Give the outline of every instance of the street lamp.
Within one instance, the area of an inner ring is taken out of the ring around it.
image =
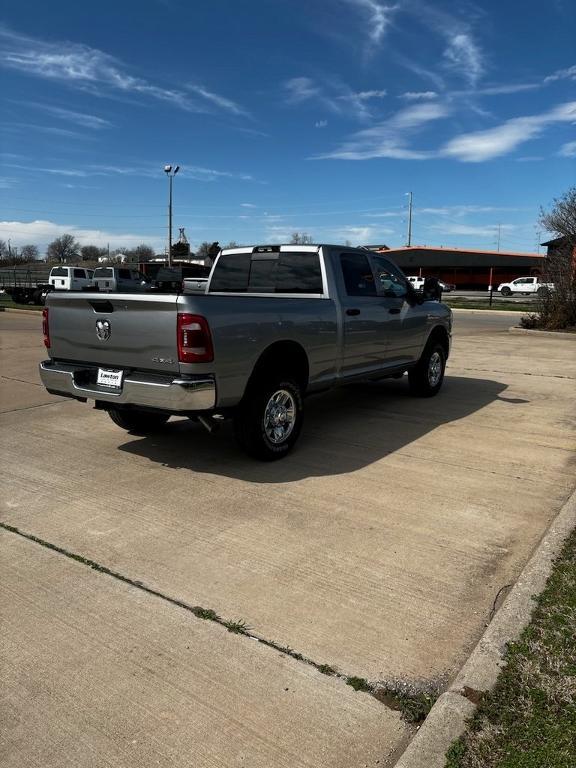
[[[172,267],[172,251],[171,253],[172,245],[172,189],[173,177],[179,172],[180,166],[164,165],[164,171],[167,175],[169,180],[169,193],[168,216],[168,266]]]

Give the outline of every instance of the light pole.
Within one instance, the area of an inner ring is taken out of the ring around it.
[[[411,247],[412,231],[412,216],[413,196],[413,192],[408,192],[404,194],[409,197],[408,225],[407,237],[407,241],[406,245]]]
[[[173,178],[178,172],[180,167],[177,165],[173,167],[172,165],[164,165],[164,171],[167,175],[169,180],[169,193],[168,216],[168,266],[172,267],[172,255],[171,251],[172,247],[172,190]]]

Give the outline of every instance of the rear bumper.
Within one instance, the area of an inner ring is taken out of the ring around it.
[[[39,368],[41,380],[48,391],[53,394],[62,395],[82,400],[91,399],[115,405],[131,405],[165,410],[173,413],[210,410],[214,408],[216,403],[216,386],[214,378],[207,376],[174,377],[147,372],[127,372],[124,377],[122,388],[117,391],[94,383],[97,368],[57,362],[47,360],[39,364]]]

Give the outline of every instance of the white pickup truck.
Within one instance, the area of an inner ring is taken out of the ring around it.
[[[503,296],[510,296],[516,293],[530,295],[530,294],[541,295],[549,291],[554,290],[554,285],[551,283],[545,283],[537,276],[527,276],[518,278],[512,281],[499,284],[497,291]]]

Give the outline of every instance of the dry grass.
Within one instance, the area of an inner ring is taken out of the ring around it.
[[[544,592],[539,598],[531,621],[518,642],[508,648],[506,667],[501,674],[495,689],[481,703],[464,736],[452,745],[448,753],[447,768],[573,768],[576,764],[576,532],[574,532],[558,558]]]

